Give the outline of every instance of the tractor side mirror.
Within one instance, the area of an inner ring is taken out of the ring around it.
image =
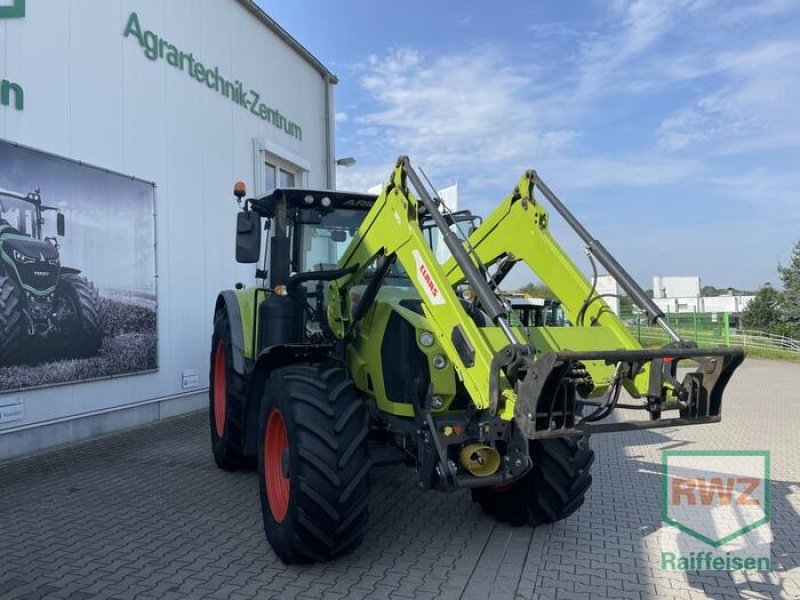
[[[57,235],[63,237],[65,234],[65,218],[63,213],[57,213],[56,218],[56,223]]]
[[[252,211],[240,211],[237,216],[236,255],[236,261],[240,263],[257,263],[260,257],[261,241],[261,224],[259,215]]]

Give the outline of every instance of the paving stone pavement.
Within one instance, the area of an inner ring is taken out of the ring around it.
[[[272,553],[264,537],[260,517],[256,474],[252,472],[226,473],[216,469],[209,450],[206,415],[195,414],[0,465],[0,598],[102,599],[140,600],[194,598],[241,600],[256,598],[522,599],[639,598],[800,598],[800,451],[797,444],[800,427],[800,364],[748,359],[735,377],[726,396],[722,425],[595,436],[594,483],[583,509],[563,523],[533,529],[502,526],[480,512],[467,493],[444,494],[418,491],[413,472],[398,466],[374,471],[370,529],[360,550],[336,562],[310,566],[284,566]],[[773,573],[676,573],[660,570],[658,532],[660,525],[660,450],[665,449],[768,449],[772,451]]]

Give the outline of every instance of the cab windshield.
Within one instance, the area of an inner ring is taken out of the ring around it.
[[[38,225],[35,206],[29,202],[12,197],[0,194],[0,225],[5,225],[16,229],[19,233],[33,237],[38,237]]]
[[[313,223],[299,222],[290,231],[290,235],[300,235],[299,242],[295,247],[297,253],[293,260],[293,271],[303,272],[335,269],[339,261],[348,247],[367,213],[361,210],[338,209],[323,215]],[[412,286],[400,263],[396,262],[386,275],[388,284],[398,286]],[[374,262],[365,272],[365,277],[368,281],[377,267]]]
[[[299,236],[297,247],[297,254],[294,258],[294,271],[303,272],[335,269],[336,265],[355,235],[362,220],[366,213],[358,210],[337,209],[336,211],[322,214],[314,223],[302,222],[298,223],[294,229]]]

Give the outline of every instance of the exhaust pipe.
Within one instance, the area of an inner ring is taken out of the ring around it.
[[[489,446],[477,443],[472,443],[465,446],[460,453],[460,461],[463,467],[475,477],[487,477],[494,474],[500,466],[501,462],[500,455],[497,450]]]

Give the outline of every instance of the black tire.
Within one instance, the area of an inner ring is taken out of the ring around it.
[[[93,283],[84,277],[76,274],[62,274],[59,279],[57,292],[73,313],[70,318],[70,322],[62,325],[63,344],[71,356],[88,357],[96,355],[101,348],[103,336],[102,331],[102,306],[98,292]]]
[[[567,518],[581,507],[592,481],[590,470],[595,456],[587,439],[568,437],[534,441],[530,443],[530,452],[533,463],[532,470],[522,479],[506,487],[496,488],[477,488],[472,491],[473,500],[479,503],[485,513],[493,516],[500,521],[516,525],[529,524],[533,526],[556,522]]]
[[[305,364],[275,369],[266,384],[261,408],[258,451],[258,467],[262,514],[266,536],[279,558],[286,563],[305,563],[329,560],[345,554],[361,544],[368,518],[369,476],[370,464],[367,447],[368,413],[345,370],[332,362],[315,365]],[[270,485],[277,486],[278,491],[268,491]],[[282,423],[286,438],[279,432]]]
[[[6,365],[17,362],[24,334],[22,316],[22,307],[19,293],[13,281],[0,272],[0,365]]]
[[[209,390],[209,415],[211,446],[215,461],[219,468],[230,471],[252,466],[253,462],[245,457],[243,451],[243,415],[247,392],[247,379],[234,369],[231,327],[228,317],[223,311],[216,315],[212,339],[210,359]]]

